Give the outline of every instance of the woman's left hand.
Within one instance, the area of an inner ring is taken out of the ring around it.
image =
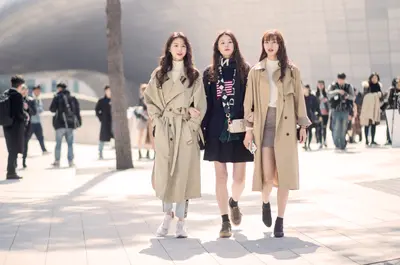
[[[302,143],[306,140],[307,136],[306,128],[302,127],[301,128],[299,134],[299,143]]]
[[[190,116],[193,118],[198,118],[200,115],[200,111],[195,108],[191,107],[190,107],[188,111],[189,111]]]

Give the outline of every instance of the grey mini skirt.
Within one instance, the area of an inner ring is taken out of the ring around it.
[[[276,108],[274,107],[268,107],[268,108],[264,129],[263,136],[262,147],[274,147],[275,134],[276,130]]]

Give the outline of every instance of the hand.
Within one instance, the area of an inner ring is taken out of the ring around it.
[[[26,111],[28,108],[28,104],[25,102],[23,102],[23,107]]]
[[[243,141],[243,143],[246,149],[248,149],[253,140],[253,132],[251,131],[247,131],[245,135],[245,137]]]
[[[327,98],[323,98],[322,101],[324,103],[328,102],[328,99]]]
[[[189,111],[190,116],[193,118],[198,118],[200,115],[200,111],[199,111],[196,109],[192,107],[190,107],[188,111]]]
[[[304,143],[307,137],[307,133],[305,128],[303,126],[300,130],[299,135],[299,143],[302,143],[300,144]]]
[[[323,119],[321,115],[319,118],[320,123],[321,122],[323,122]]]
[[[340,95],[344,95],[345,93],[345,91],[340,89],[338,92]]]

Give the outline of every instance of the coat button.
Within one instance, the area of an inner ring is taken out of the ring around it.
[[[173,125],[169,124],[169,128],[170,127]]]
[[[172,108],[170,108],[169,110],[171,113],[172,109]]]
[[[173,138],[170,138],[170,141],[173,141]]]
[[[289,133],[286,133],[287,136],[289,136]]]
[[[287,119],[287,116],[283,117],[286,119]]]

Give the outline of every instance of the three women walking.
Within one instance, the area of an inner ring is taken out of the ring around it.
[[[273,186],[278,187],[278,215],[275,222],[274,237],[284,237],[283,220],[290,190],[299,189],[299,175],[297,141],[303,142],[306,138],[306,129],[310,124],[307,115],[299,70],[289,61],[283,37],[278,30],[270,30],[262,36],[260,61],[251,69],[242,56],[237,39],[232,32],[225,31],[218,35],[214,43],[212,64],[204,70],[202,80],[199,72],[193,65],[191,44],[183,33],[174,33],[168,38],[159,66],[152,74],[144,95],[155,138],[155,160],[152,177],[156,196],[162,200],[164,219],[157,231],[157,236],[164,236],[168,234],[171,222],[176,214],[178,218],[176,237],[187,237],[185,222],[190,199],[201,197],[200,180],[200,144],[204,143],[204,160],[214,162],[216,181],[216,195],[221,217],[220,237],[230,237],[232,233],[231,222],[235,225],[240,225],[243,217],[238,204],[245,185],[246,163],[254,160],[254,172],[252,190],[262,192],[261,219],[267,227],[272,226],[270,196]],[[233,181],[231,196],[228,195],[227,182],[228,178],[227,163],[233,163]]]

